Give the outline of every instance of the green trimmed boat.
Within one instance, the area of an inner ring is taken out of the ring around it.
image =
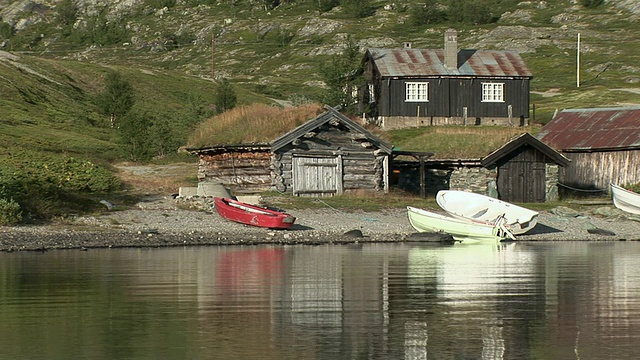
[[[407,206],[408,216],[411,225],[419,232],[437,232],[450,234],[455,240],[463,242],[483,242],[492,241],[497,242],[509,239],[515,240],[515,236],[504,226],[504,217],[499,217],[495,223],[489,224],[485,222],[460,219],[431,212],[418,208]]]

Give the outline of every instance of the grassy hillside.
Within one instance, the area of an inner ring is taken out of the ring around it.
[[[43,6],[30,6],[29,0],[0,1],[0,149],[0,199],[42,183],[79,181],[83,177],[67,180],[51,171],[38,173],[38,181],[28,177],[49,162],[84,170],[86,159],[112,172],[110,164],[123,160],[118,143],[118,129],[111,128],[108,117],[100,112],[95,101],[109,72],[117,71],[134,86],[136,111],[169,120],[172,137],[185,146],[196,135],[199,124],[211,116],[216,88],[223,77],[232,82],[239,104],[281,104],[322,100],[325,87],[318,67],[342,52],[351,38],[363,54],[368,47],[400,47],[407,41],[415,48],[443,48],[443,33],[449,26],[458,29],[459,48],[518,50],[533,73],[531,119],[535,126],[524,129],[475,128],[410,129],[388,132],[389,141],[404,150],[432,151],[440,158],[471,158],[483,156],[523,130],[534,132],[551,119],[554,112],[566,108],[637,104],[640,99],[640,34],[636,30],[640,7],[628,1],[608,1],[602,6],[590,10],[574,0],[524,1],[487,0],[496,21],[480,25],[458,22],[417,24],[412,16],[423,0],[401,2],[371,1],[371,12],[357,17],[347,8],[340,6],[325,12],[317,10],[318,1],[288,1],[272,9],[264,8],[264,2],[240,1],[194,1],[142,0],[108,3],[103,9],[91,1],[36,1]],[[64,20],[59,10],[70,4],[77,4],[75,17]],[[25,176],[7,186],[9,169]],[[58,202],[77,187],[71,187],[50,197]],[[94,187],[106,190],[114,184],[106,178]],[[581,37],[579,79],[577,63],[577,36]],[[55,201],[35,213],[52,213]],[[446,7],[450,0],[443,0],[438,2]]]

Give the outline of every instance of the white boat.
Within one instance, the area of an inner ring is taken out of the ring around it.
[[[457,218],[490,223],[494,223],[499,216],[504,216],[506,227],[515,235],[527,233],[526,232],[536,226],[539,213],[504,201],[472,192],[451,190],[442,190],[437,193],[436,198],[438,205],[450,215]]]
[[[464,242],[493,241],[501,241],[509,238],[515,240],[515,236],[508,230],[504,227],[504,220],[502,217],[498,218],[494,225],[483,222],[476,222],[430,212],[426,210],[408,206],[407,208],[409,220],[414,229],[420,232],[440,232],[450,234],[455,240]]]
[[[640,214],[640,193],[636,193],[614,184],[611,184],[612,193],[612,197],[614,205],[619,209],[629,213],[636,214]]]

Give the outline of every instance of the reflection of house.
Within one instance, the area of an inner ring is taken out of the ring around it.
[[[443,189],[466,190],[492,196],[510,202],[543,202],[554,199],[557,195],[557,184],[558,168],[568,166],[569,160],[562,155],[527,133],[523,133],[482,159],[448,160],[431,159],[424,161],[424,179],[418,184],[415,180],[421,177],[417,162],[406,162],[394,161],[393,171],[402,174],[409,174],[404,183],[397,181],[398,186],[409,190],[421,184],[425,189],[425,193],[434,194]],[[414,181],[407,185],[407,178]]]
[[[529,115],[529,91],[532,74],[518,53],[514,51],[482,50],[458,50],[456,30],[450,29],[445,32],[444,50],[411,49],[408,45],[401,49],[390,49],[374,48],[368,49],[364,57],[364,75],[366,84],[361,91],[360,111],[365,112],[384,128],[395,128],[450,124],[503,125],[525,125]]]
[[[389,157],[393,147],[382,140],[333,108],[326,106],[327,111],[274,140],[269,144],[223,145],[189,150],[200,157],[198,177],[200,181],[212,181],[219,182],[237,192],[259,192],[272,189],[301,196],[328,196],[362,190],[387,192],[388,188]]]
[[[543,142],[564,154],[567,158],[571,159],[571,165],[560,172],[559,181],[568,188],[587,189],[608,189],[610,183],[626,184],[640,182],[640,106],[633,107],[578,109],[563,110],[554,117],[542,130],[537,137]]]

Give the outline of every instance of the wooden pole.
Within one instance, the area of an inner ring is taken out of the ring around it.
[[[212,33],[212,37],[211,56],[211,75],[212,81],[215,81],[215,53],[216,37],[215,33]]]
[[[420,178],[420,194],[421,198],[426,198],[426,194],[425,167],[425,163],[424,156],[420,155],[422,156],[419,156]]]
[[[577,36],[577,69],[576,69],[577,87],[580,87],[580,33],[578,33]]]

